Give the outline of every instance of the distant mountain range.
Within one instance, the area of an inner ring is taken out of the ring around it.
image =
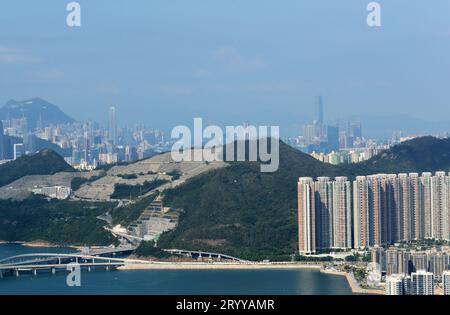
[[[41,122],[43,127],[53,124],[62,124],[74,122],[74,120],[63,112],[59,107],[40,98],[35,98],[23,101],[9,100],[4,106],[0,108],[0,119],[4,120],[16,118],[27,118],[28,129],[35,129],[37,125]]]
[[[392,133],[401,131],[402,136],[417,135],[417,136],[434,134],[446,132],[450,132],[450,121],[441,120],[439,121],[431,121],[411,116],[407,114],[402,115],[384,116],[368,116],[360,117],[363,125],[363,132],[366,137],[373,138],[386,138],[388,139],[394,134]]]

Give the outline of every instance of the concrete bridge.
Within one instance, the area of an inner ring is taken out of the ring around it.
[[[89,271],[93,268],[98,267],[103,267],[107,270],[124,265],[128,261],[133,261],[123,258],[118,258],[113,256],[118,256],[130,254],[136,247],[126,246],[128,247],[106,248],[91,250],[87,250],[80,252],[70,254],[50,253],[34,253],[18,255],[10,257],[0,260],[0,278],[9,275],[14,275],[19,276],[20,272],[26,272],[36,274],[42,271],[49,271],[53,273],[62,270],[67,270],[68,264],[77,263],[80,267]]]
[[[229,255],[217,253],[201,251],[182,250],[178,249],[164,249],[164,252],[165,251],[172,254],[172,255],[176,255],[189,257],[196,258],[205,258],[223,260],[228,260],[241,263],[251,263],[251,261],[246,260],[235,257]]]

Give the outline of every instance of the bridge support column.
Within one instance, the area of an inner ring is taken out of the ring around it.
[[[52,268],[51,271],[54,276],[56,272],[56,268]]]
[[[106,271],[109,271],[109,266],[106,266]]]
[[[19,277],[19,270],[15,270],[15,273],[16,277]]]
[[[3,277],[3,272],[4,271],[0,270],[0,279],[4,278]]]
[[[88,272],[91,272],[91,266],[88,266]]]
[[[37,269],[33,269],[33,275],[36,276],[37,276]]]

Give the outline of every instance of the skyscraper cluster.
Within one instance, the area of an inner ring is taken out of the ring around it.
[[[433,273],[434,281],[441,282],[443,273],[450,270],[450,248],[446,246],[444,247],[439,247],[428,250],[412,250],[405,248],[389,247],[391,248],[386,249],[379,247],[373,248],[371,252],[372,256],[372,262],[378,265],[381,272],[387,276],[398,274],[408,275],[421,270]]]
[[[407,241],[425,239],[449,240],[450,177],[444,171],[435,174],[427,173],[420,175],[416,173],[404,174],[381,174],[366,176],[357,176],[352,185],[345,177],[337,177],[333,181],[326,177],[319,178],[315,181],[311,178],[300,178],[298,183],[299,237],[299,252],[305,254],[313,254],[317,250],[331,247],[336,248],[363,248],[386,245],[399,241]]]
[[[347,127],[346,131],[340,132],[339,123],[326,124],[324,117],[324,108],[322,96],[317,96],[315,101],[316,115],[316,119],[311,123],[303,126],[303,136],[297,139],[303,148],[303,150],[309,153],[316,152],[325,153],[336,152],[343,148],[353,148],[358,143],[357,147],[363,144],[362,127],[361,122],[347,122]]]
[[[54,150],[60,155],[64,157],[67,163],[80,170],[91,170],[102,164],[110,164],[124,161],[128,162],[152,156],[157,153],[170,150],[171,142],[166,140],[161,130],[151,129],[141,124],[135,124],[131,126],[119,127],[118,122],[118,114],[117,107],[113,106],[108,108],[107,125],[103,126],[95,121],[74,122],[68,122],[53,124],[48,122],[43,112],[38,112],[38,121],[29,123],[26,117],[18,118],[7,118],[0,121],[0,163],[15,159],[28,154],[32,154],[42,149],[48,148]],[[32,102],[25,104],[30,107]]]

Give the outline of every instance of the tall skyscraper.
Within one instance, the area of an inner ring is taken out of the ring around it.
[[[338,151],[339,149],[339,126],[337,125],[335,126],[327,126],[327,146],[329,151]]]
[[[323,100],[322,96],[317,96],[316,99],[316,103],[317,117],[317,121],[319,124],[323,124],[324,122],[324,113],[323,104]]]
[[[431,225],[432,234],[432,238],[439,239],[443,239],[448,240],[449,233],[448,228],[448,178],[444,172],[438,172],[432,177],[431,184],[432,203],[431,205],[432,227]]]
[[[409,173],[410,183],[410,205],[411,227],[411,239],[416,240],[423,239],[424,235],[424,219],[423,210],[421,202],[422,188],[420,179],[419,174],[415,173]]]
[[[421,207],[423,212],[424,226],[424,235],[423,235],[425,239],[432,239],[432,187],[431,189],[432,183],[432,173],[424,172],[420,179],[422,188],[421,191]]]
[[[354,139],[358,139],[358,138],[362,139],[362,126],[361,122],[353,122],[348,121],[347,126],[347,130],[348,136],[352,137]]]
[[[117,133],[116,114],[116,108],[113,106],[112,105],[109,109],[108,131],[108,140],[112,143],[113,147],[117,145]]]
[[[388,198],[390,195],[388,194],[389,180],[388,175],[382,174],[372,175],[367,177],[368,185],[368,207],[367,205],[368,212],[367,214],[369,222],[368,228],[369,244],[371,246],[381,246],[388,243],[389,231],[388,232],[389,218],[389,202]]]
[[[387,224],[388,234],[388,243],[392,243],[400,239],[399,221],[399,213],[398,209],[399,199],[399,183],[398,178],[396,174],[387,174],[387,180],[388,184],[386,188],[387,204],[387,212],[388,220]]]
[[[316,207],[316,222],[317,244],[318,248],[331,248],[333,244],[332,243],[332,236],[333,231],[332,226],[333,210],[333,184],[329,177],[319,177],[315,183],[316,199],[315,203]]]
[[[352,247],[351,214],[351,185],[346,177],[337,177],[333,182],[327,177],[319,177],[316,182],[311,178],[300,178],[298,184],[298,207],[299,229],[299,252],[303,254],[310,254],[315,253],[318,249],[331,248],[342,248],[346,249]]]
[[[304,177],[306,178],[300,178],[298,182],[298,204],[299,248],[300,254],[312,254],[316,252],[316,218],[315,195],[315,190],[313,178]]]
[[[353,212],[354,216],[353,225],[354,223],[354,247],[358,249],[359,248],[363,248],[371,246],[370,242],[369,229],[369,205],[368,201],[369,195],[369,190],[367,178],[364,176],[358,176],[353,183],[353,204],[354,208]]]
[[[412,239],[411,234],[411,226],[412,224],[410,208],[410,192],[411,194],[410,185],[410,180],[408,174],[398,174],[399,184],[399,195],[400,193],[399,202],[399,213],[400,217],[399,220],[400,236],[400,240],[408,241]]]
[[[333,248],[352,248],[351,225],[351,185],[347,178],[348,177],[336,177],[333,183]]]

